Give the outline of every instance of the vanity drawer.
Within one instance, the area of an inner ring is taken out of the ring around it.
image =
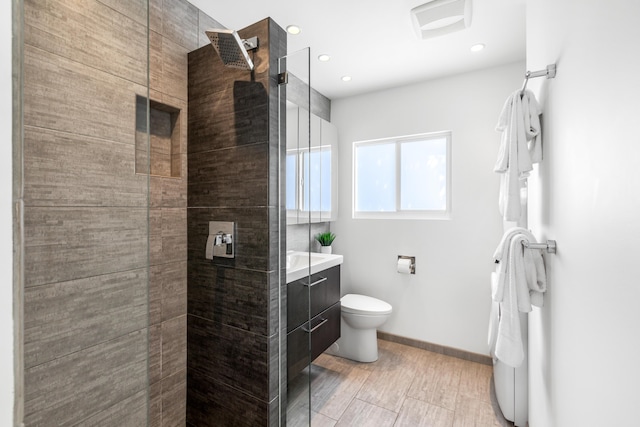
[[[287,331],[290,332],[317,315],[341,300],[340,299],[340,266],[336,266],[312,275],[309,281],[308,277],[287,284]]]
[[[302,325],[290,332],[287,336],[287,353],[288,379],[291,380],[297,375],[311,362],[323,352],[340,337],[340,325],[341,307],[339,302],[338,302],[312,319],[310,328],[308,322]],[[309,339],[311,342],[311,348],[309,352]]]

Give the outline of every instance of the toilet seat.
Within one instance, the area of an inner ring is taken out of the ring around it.
[[[384,315],[392,313],[392,306],[385,302],[375,298],[363,295],[355,294],[346,294],[341,299],[341,311],[345,313],[365,315]]]

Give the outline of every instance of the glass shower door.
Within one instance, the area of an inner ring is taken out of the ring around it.
[[[310,291],[309,242],[311,241],[310,212],[303,209],[309,195],[303,191],[305,178],[303,171],[304,157],[310,148],[311,115],[310,110],[310,50],[307,48],[279,59],[279,73],[286,82],[280,85],[280,135],[282,139],[280,146],[285,152],[280,157],[284,158],[285,194],[280,195],[286,218],[287,230],[287,257],[286,268],[289,277],[281,288],[281,318],[283,327],[281,328],[282,380],[282,397],[286,396],[286,420],[281,425],[294,426],[309,426],[311,422],[310,401],[310,351],[311,347],[310,322]],[[294,280],[292,273],[297,265],[301,265]]]
[[[165,110],[154,114],[149,85],[149,0],[121,2],[29,1],[14,0],[14,98],[23,102],[14,106],[14,169],[22,172],[14,174],[14,216],[16,288],[15,305],[19,314],[15,356],[17,360],[15,425],[149,425],[150,378],[157,369],[154,342],[160,343],[158,330],[150,327],[154,297],[150,290],[150,219],[156,219],[150,209],[150,181],[153,177],[150,118],[172,122]]]

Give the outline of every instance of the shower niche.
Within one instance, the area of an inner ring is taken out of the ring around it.
[[[182,173],[181,148],[180,109],[170,105],[149,99],[149,135],[147,135],[147,98],[140,96],[136,96],[135,170],[136,174],[148,174],[156,176],[175,178],[180,178]]]

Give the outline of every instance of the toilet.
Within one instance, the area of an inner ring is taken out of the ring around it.
[[[327,351],[328,353],[360,362],[375,362],[378,358],[377,333],[375,329],[384,324],[392,313],[392,306],[386,302],[372,297],[356,294],[346,294],[341,299],[341,337]]]

